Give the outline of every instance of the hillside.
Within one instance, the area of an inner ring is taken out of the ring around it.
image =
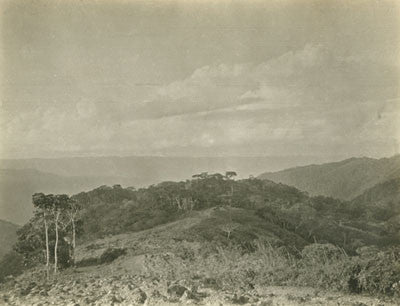
[[[368,189],[356,198],[351,201],[360,205],[364,204],[365,205],[369,205],[384,206],[391,203],[395,206],[400,207],[400,178],[394,178],[396,179],[391,179],[384,182],[378,184]]]
[[[214,242],[219,239],[202,236],[206,230],[212,236],[222,237],[226,235],[219,228],[229,214],[233,214],[235,219],[242,222],[242,228],[234,232],[233,236],[237,238],[245,232],[250,233],[257,227],[260,237],[268,237],[272,232],[261,218],[255,216],[247,210],[236,208],[210,208],[200,211],[194,211],[177,220],[146,230],[110,236],[81,243],[77,249],[78,268],[66,269],[55,279],[49,282],[45,281],[39,269],[31,270],[0,287],[0,301],[12,305],[39,304],[50,305],[85,304],[104,305],[116,304],[123,305],[180,305],[184,304],[205,305],[366,305],[395,305],[400,301],[391,297],[377,297],[343,294],[328,288],[313,288],[316,275],[321,274],[322,268],[311,269],[307,266],[301,279],[290,281],[284,279],[295,271],[295,265],[303,265],[307,257],[295,264],[280,251],[267,246],[257,245],[251,252],[230,246],[221,247]],[[335,275],[346,276],[338,273],[339,269],[330,263],[324,263],[323,269],[335,269]],[[313,261],[312,266],[317,266],[318,262]],[[329,249],[321,251],[333,251]]]
[[[233,180],[227,175],[202,173],[190,180],[175,182],[165,182],[141,189],[103,186],[87,192],[82,192],[71,197],[82,209],[77,223],[78,245],[76,252],[76,268],[72,268],[66,238],[71,237],[67,226],[60,230],[59,261],[60,273],[46,281],[42,264],[44,260],[43,222],[39,214],[19,230],[19,239],[16,245],[18,254],[14,254],[16,269],[11,268],[9,260],[0,263],[6,267],[3,279],[7,281],[0,285],[0,301],[11,304],[41,303],[46,304],[85,304],[106,305],[119,303],[123,305],[142,304],[158,305],[188,303],[205,304],[219,302],[226,305],[264,303],[273,305],[311,303],[327,305],[335,299],[335,305],[347,305],[358,301],[370,306],[383,302],[378,298],[337,295],[329,290],[338,290],[345,292],[379,294],[396,292],[399,271],[396,247],[400,241],[396,228],[388,227],[386,221],[371,219],[370,214],[360,215],[354,214],[353,207],[347,202],[325,197],[311,197],[295,188],[267,180],[249,179]],[[10,280],[6,275],[22,269],[26,271]],[[50,226],[50,247],[54,246],[54,227]],[[384,303],[396,305],[396,301],[389,297]],[[397,214],[389,205],[384,213]],[[298,286],[311,288],[296,290]],[[272,286],[282,286],[279,290]]]
[[[12,249],[12,247],[17,240],[17,230],[20,227],[12,223],[2,220],[0,220],[0,258],[4,256],[6,253]]]
[[[358,247],[365,245],[377,245],[382,246],[396,242],[396,233],[389,233],[384,223],[379,220],[367,219],[353,212],[353,207],[344,201],[321,197],[310,197],[295,188],[265,180],[251,179],[232,181],[219,174],[208,174],[201,178],[178,182],[166,182],[140,189],[123,188],[119,185],[100,187],[90,191],[77,194],[71,197],[84,208],[81,213],[80,240],[82,242],[104,237],[149,229],[185,218],[193,212],[215,208],[213,222],[203,224],[192,233],[196,239],[202,238],[224,244],[231,242],[246,247],[256,239],[267,238],[271,244],[292,249],[301,249],[311,242],[332,243],[344,248],[348,253],[354,253]],[[219,226],[226,224],[235,225],[235,234],[227,240]],[[20,233],[30,233],[34,227],[27,223]],[[391,214],[397,213],[388,206],[384,213]],[[238,214],[233,208],[240,209]],[[361,211],[368,207],[361,206]],[[232,207],[227,214],[227,207]]]
[[[369,189],[351,201],[350,205],[353,207],[354,211],[358,211],[360,215],[364,215],[369,214],[371,218],[382,221],[395,220],[400,214],[400,178],[396,178],[380,183]]]
[[[307,192],[311,195],[322,195],[347,200],[352,199],[360,195],[369,188],[393,178],[400,177],[400,154],[389,158],[376,159],[370,158],[352,158],[338,162],[292,168],[281,171],[264,173],[259,176],[260,179],[267,179],[286,184]]]

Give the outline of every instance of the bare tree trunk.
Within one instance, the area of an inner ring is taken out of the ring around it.
[[[46,276],[48,280],[49,278],[49,243],[48,230],[48,226],[46,218],[46,214],[44,212],[43,216],[44,215],[45,235],[46,243]]]
[[[58,238],[59,240],[58,233],[58,221],[60,214],[60,212],[58,212],[56,213],[55,224],[55,231],[56,237],[54,251],[54,274],[57,274],[58,260],[58,256],[57,252],[58,248]]]
[[[75,266],[75,255],[76,239],[75,221],[76,220],[72,219],[72,231],[73,229],[72,238],[72,258],[73,266]]]

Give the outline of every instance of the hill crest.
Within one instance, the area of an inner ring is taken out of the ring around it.
[[[400,177],[400,155],[396,155],[391,157],[378,159],[364,157],[358,158],[352,158],[336,162],[321,164],[316,164],[291,168],[276,172],[268,172],[261,174],[258,178],[263,179],[267,179],[293,186],[314,196],[321,195],[337,198],[344,200],[350,200],[360,195],[368,189],[382,182],[395,178]]]

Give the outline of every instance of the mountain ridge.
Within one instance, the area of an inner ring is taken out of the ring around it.
[[[276,172],[266,172],[257,177],[261,179],[267,179],[293,186],[307,192],[311,195],[315,196],[320,195],[332,197],[344,200],[350,200],[362,194],[365,190],[385,181],[393,178],[400,177],[400,155],[378,159],[365,157],[357,158],[351,158],[336,162],[295,167]]]

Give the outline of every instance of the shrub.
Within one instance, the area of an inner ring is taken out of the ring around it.
[[[99,258],[91,257],[82,260],[76,263],[76,266],[79,267],[84,267],[97,265],[99,262]]]
[[[361,291],[363,291],[375,294],[400,294],[400,289],[398,285],[400,282],[400,247],[394,247],[386,250],[374,253],[370,252],[365,252],[361,253],[357,261],[358,271],[356,275],[356,280],[358,281],[358,285]]]
[[[303,285],[317,287],[325,289],[348,290],[349,282],[353,265],[351,259],[342,249],[330,244],[312,244],[305,247],[301,253],[301,257],[298,263],[298,267],[299,275],[295,282],[298,285]]]
[[[100,264],[107,263],[109,263],[113,261],[119,257],[126,254],[126,249],[120,248],[108,248],[108,249],[104,251],[102,255],[100,256],[99,261]]]
[[[98,265],[106,263],[109,263],[113,261],[119,257],[126,254],[126,249],[120,248],[107,248],[101,255],[100,257],[90,257],[77,262],[77,267],[82,267]]]

